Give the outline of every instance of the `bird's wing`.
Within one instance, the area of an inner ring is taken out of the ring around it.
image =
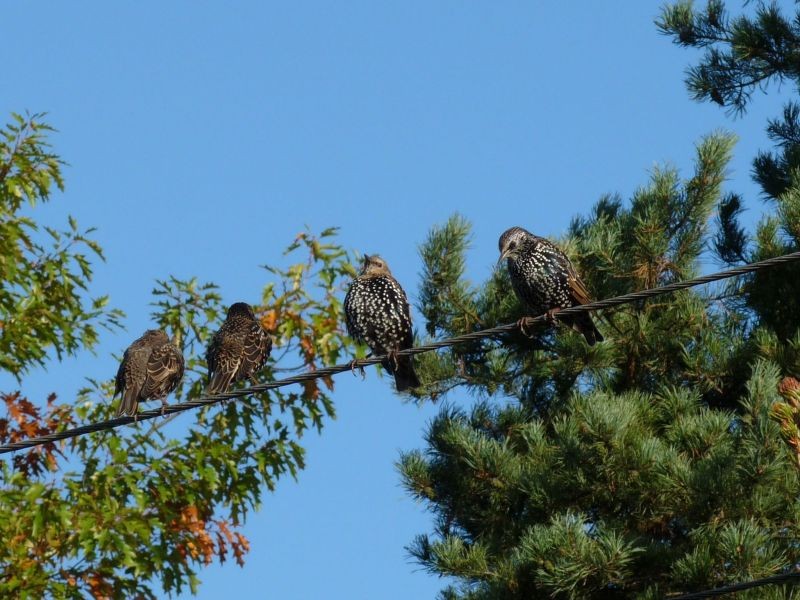
[[[227,321],[222,327],[212,338],[207,349],[206,356],[208,371],[207,393],[217,393],[226,391],[232,381],[240,362],[240,358],[237,352],[231,352],[224,342],[226,338],[228,326]]]
[[[222,349],[223,332],[220,330],[213,335],[206,350],[206,358],[208,373],[208,380],[210,381],[213,375],[218,369],[218,367],[223,350]]]
[[[236,356],[229,352],[222,350],[216,356],[214,371],[209,370],[209,382],[205,391],[209,394],[223,393],[227,391],[233,381],[241,361],[241,356]]]
[[[351,318],[353,310],[352,304],[353,300],[352,294],[354,293],[353,288],[357,283],[358,280],[354,280],[351,284],[345,297],[344,304],[345,322],[348,334],[352,338],[360,341],[361,339],[358,329]]]
[[[557,259],[566,274],[570,294],[577,304],[586,304],[593,301],[590,294],[567,255],[559,248],[547,240],[540,238],[549,247],[553,256]]]
[[[176,387],[184,373],[184,360],[182,355],[173,344],[165,344],[153,350],[147,364],[147,378],[142,393],[142,398],[160,398],[166,396]]]
[[[126,350],[116,375],[115,382],[115,387],[114,396],[115,396],[121,393],[125,386],[125,373],[127,362],[129,359],[128,351]]]
[[[270,336],[266,333],[258,322],[253,322],[246,334],[243,347],[242,357],[237,370],[237,379],[248,377],[255,373],[263,367],[270,353],[272,344]]]
[[[585,285],[574,270],[571,268],[568,273],[568,283],[570,290],[572,296],[578,304],[587,304],[592,302],[592,299]]]
[[[395,279],[396,287],[399,292],[397,300],[400,305],[401,311],[407,325],[404,332],[403,349],[413,347],[413,329],[410,311],[410,306],[405,291]]]
[[[146,381],[146,369],[148,358],[151,353],[151,348],[133,343],[126,351],[121,365],[117,375],[116,388],[117,392],[123,392],[117,414],[119,416],[126,414],[133,415],[137,412],[138,401],[142,398],[142,391]]]

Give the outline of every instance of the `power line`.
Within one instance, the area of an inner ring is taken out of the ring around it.
[[[765,578],[718,588],[677,596],[667,596],[668,600],[697,600],[735,593],[758,587],[775,584],[786,583],[791,583],[795,584],[800,583],[800,573],[793,572]]]
[[[344,364],[318,369],[279,380],[255,385],[211,396],[205,396],[181,403],[166,406],[163,410],[159,408],[142,411],[136,418],[127,416],[99,422],[0,446],[0,454],[46,444],[95,432],[115,428],[138,421],[143,421],[217,403],[226,400],[242,397],[269,390],[330,376],[359,367],[369,366],[386,360],[388,356],[377,356]],[[708,275],[582,305],[563,309],[558,314],[570,315],[609,308],[638,301],[725,279],[800,260],[800,251],[764,260]],[[465,334],[400,351],[397,355],[415,355],[511,332],[518,329],[517,322]],[[524,323],[526,328],[546,321],[546,315],[525,318]]]

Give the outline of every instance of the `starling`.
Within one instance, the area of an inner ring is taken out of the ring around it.
[[[272,341],[255,316],[250,306],[242,301],[231,305],[228,310],[226,320],[212,338],[206,353],[208,368],[208,384],[205,392],[210,395],[226,392],[233,383],[248,378],[254,381],[254,376],[264,365],[271,351]]]
[[[499,239],[500,261],[506,259],[512,285],[517,296],[526,308],[536,315],[547,312],[551,316],[560,309],[588,303],[592,301],[587,290],[567,256],[554,244],[519,227],[512,227],[503,233]],[[557,317],[563,322],[582,334],[590,346],[604,339],[587,312],[577,315],[566,315]]]
[[[381,364],[389,373],[394,375],[397,390],[401,392],[411,388],[420,387],[420,382],[414,370],[412,356],[396,356],[397,351],[413,347],[413,337],[409,306],[405,292],[400,285],[392,276],[385,262],[377,255],[366,255],[360,274],[352,282],[345,298],[344,305],[347,329],[351,337],[368,345],[372,352],[379,355],[388,354],[390,358]]]
[[[177,387],[184,374],[184,358],[179,349],[171,343],[166,334],[160,330],[148,330],[126,349],[116,377],[115,395],[122,393],[122,398],[117,414],[119,416],[128,415],[136,417],[139,402],[145,400],[162,399],[162,411],[166,404],[165,397]]]

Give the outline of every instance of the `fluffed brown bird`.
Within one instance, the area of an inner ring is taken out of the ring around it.
[[[160,330],[148,330],[126,349],[116,377],[115,396],[120,393],[122,397],[117,414],[119,416],[128,415],[136,417],[138,410],[138,403],[145,400],[162,399],[162,412],[166,404],[166,397],[179,385],[184,373],[184,358],[179,349],[171,343],[166,334]]]
[[[228,310],[226,320],[212,338],[206,353],[208,368],[208,384],[205,392],[210,395],[226,392],[234,382],[249,378],[254,381],[254,376],[264,365],[271,351],[272,341],[255,316],[251,307],[247,303],[239,302],[231,305]]]

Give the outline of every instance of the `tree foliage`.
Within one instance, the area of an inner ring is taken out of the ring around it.
[[[260,505],[264,491],[273,489],[281,476],[295,476],[305,463],[300,439],[308,427],[319,429],[335,414],[331,396],[334,384],[330,378],[308,382],[298,390],[275,390],[184,414],[176,418],[105,431],[26,451],[0,463],[0,535],[6,542],[0,552],[0,596],[21,598],[156,597],[159,589],[170,594],[197,590],[199,570],[210,563],[232,559],[243,565],[250,544],[241,530],[249,514]],[[90,257],[76,253],[75,246],[83,244],[101,258],[101,249],[75,228],[49,253],[31,240],[38,227],[31,217],[18,216],[22,198],[31,204],[48,199],[52,185],[62,186],[59,157],[49,151],[45,135],[51,129],[36,117],[9,127],[5,135],[11,166],[0,171],[2,226],[17,232],[17,238],[3,238],[2,266],[13,278],[3,288],[4,297],[18,299],[4,304],[3,367],[18,375],[32,363],[45,363],[49,347],[61,357],[92,346],[95,336],[92,323],[115,324],[119,314],[102,309],[105,300],[91,301],[87,309],[80,291],[88,289],[91,275]],[[260,382],[273,379],[277,370],[308,370],[339,362],[353,347],[340,328],[341,283],[353,274],[350,257],[335,241],[335,228],[316,235],[303,231],[289,244],[284,265],[264,267],[273,282],[249,299],[266,330],[275,338],[274,360],[258,375]],[[152,321],[171,335],[187,356],[187,374],[176,394],[178,401],[201,394],[205,373],[204,348],[225,315],[217,287],[196,279],[170,276],[155,283]],[[77,398],[60,404],[52,394],[41,407],[18,391],[1,394],[8,415],[0,420],[0,444],[112,417],[112,372],[108,380],[91,382]],[[52,337],[19,333],[17,320],[28,319],[28,327],[39,327],[47,315],[36,311],[39,301],[50,305]]]
[[[730,17],[723,0],[709,0],[703,8],[696,9],[692,0],[682,0],[666,6],[656,23],[661,32],[671,36],[677,45],[704,49],[705,53],[700,63],[689,69],[686,83],[692,96],[698,100],[710,100],[736,113],[744,112],[755,91],[773,82],[788,80],[796,84],[800,82],[800,67],[794,55],[800,43],[800,20],[785,15],[783,10],[774,2],[756,1],[753,14]]]
[[[51,350],[60,358],[84,348],[91,348],[97,342],[97,327],[116,327],[122,314],[117,310],[109,309],[107,296],[87,297],[87,291],[92,279],[91,258],[103,258],[101,247],[90,237],[93,229],[81,230],[74,218],[70,217],[66,229],[40,226],[23,211],[24,206],[35,207],[37,203],[48,201],[53,188],[63,189],[62,162],[51,150],[46,138],[53,129],[43,121],[43,115],[14,116],[0,133],[0,368],[18,377],[33,365],[44,365]]]
[[[435,514],[435,531],[416,537],[408,551],[427,571],[455,580],[440,596],[447,599],[576,598],[658,598],[794,571],[798,562],[800,470],[800,270],[792,264],[705,289],[696,289],[621,307],[600,322],[606,342],[590,348],[572,330],[543,328],[533,340],[515,334],[423,357],[420,376],[429,383],[424,394],[433,401],[455,388],[465,389],[479,400],[471,409],[444,406],[427,431],[425,448],[404,453],[398,465],[407,490]],[[575,219],[562,243],[596,297],[604,298],[697,275],[707,256],[732,265],[800,250],[800,107],[790,100],[781,118],[768,122],[768,133],[777,149],[756,156],[753,174],[773,210],[750,233],[741,225],[742,197],[721,189],[733,139],[714,133],[698,144],[694,175],[683,181],[673,169],[657,169],[627,203],[617,196],[602,197],[588,216]],[[697,100],[711,100],[741,116],[755,91],[772,82],[800,83],[800,9],[788,16],[776,5],[757,1],[744,16],[730,17],[722,0],[710,0],[701,8],[686,0],[666,6],[656,25],[679,45],[704,49],[704,57],[688,71],[687,86]],[[429,334],[451,335],[516,319],[523,313],[502,268],[478,285],[465,279],[469,224],[458,216],[434,230],[420,251],[425,265],[421,301]],[[744,598],[786,598],[793,591],[775,585],[740,594]]]
[[[690,68],[686,82],[690,92],[697,100],[711,100],[738,114],[744,113],[755,91],[775,82],[789,81],[797,88],[800,84],[800,65],[796,58],[800,53],[800,8],[795,8],[792,15],[774,3],[757,2],[748,14],[731,16],[722,0],[711,0],[702,8],[695,8],[691,2],[678,2],[665,7],[657,24],[662,32],[671,36],[677,45],[705,49],[705,54],[698,64]],[[722,259],[730,263],[758,260],[800,250],[800,194],[798,190],[800,167],[800,106],[793,98],[785,104],[782,116],[768,121],[767,132],[776,150],[760,152],[753,161],[753,177],[762,189],[764,199],[775,207],[774,213],[763,219],[750,240],[738,221],[741,201],[737,196],[720,211],[721,228],[715,244]],[[800,310],[800,268],[793,266],[778,272],[763,272],[736,282],[732,293],[741,294],[758,319],[768,324],[782,338],[792,338],[796,316]]]
[[[440,595],[446,599],[579,598],[656,598],[768,576],[794,569],[800,559],[800,320],[800,269],[784,266],[733,281],[621,306],[598,321],[607,342],[590,347],[572,330],[542,327],[533,338],[514,333],[418,356],[419,400],[443,401],[452,390],[463,390],[477,400],[469,409],[445,404],[426,430],[424,448],[403,453],[398,465],[406,489],[434,514],[433,532],[416,537],[407,550],[427,571],[454,580]],[[321,379],[295,391],[276,390],[153,424],[102,432],[25,452],[2,464],[0,533],[7,542],[0,556],[0,594],[11,597],[146,597],[197,589],[199,569],[213,561],[244,560],[249,544],[241,529],[268,489],[303,467],[302,434],[333,416],[332,379]],[[739,221],[744,199],[722,188],[735,139],[721,131],[704,137],[696,147],[693,173],[684,178],[675,168],[657,168],[631,198],[602,196],[588,215],[575,218],[561,243],[596,298],[609,297],[698,275],[710,257],[731,265],[800,250],[800,107],[791,101],[767,130],[776,147],[755,157],[754,174],[772,211],[749,233]],[[120,315],[88,296],[92,260],[102,252],[72,221],[64,233],[42,229],[20,209],[48,199],[52,187],[61,188],[60,159],[47,147],[48,126],[37,116],[16,119],[4,132],[0,170],[0,266],[5,276],[0,298],[0,366],[21,378],[30,366],[92,346],[98,326],[116,326]],[[702,9],[683,1],[665,7],[657,26],[680,44],[706,50],[687,78],[691,94],[742,115],[756,90],[772,82],[800,82],[800,13],[790,19],[775,5],[757,1],[747,15],[732,17],[721,0],[709,0]],[[279,369],[310,369],[339,361],[352,346],[340,329],[342,279],[353,274],[350,258],[327,230],[318,236],[303,232],[288,246],[289,265],[266,267],[273,280],[253,302],[263,325],[276,339],[275,361],[259,375],[265,381]],[[503,268],[476,282],[467,279],[470,224],[458,214],[432,232],[420,248],[423,276],[419,296],[427,337],[442,338],[510,322],[524,314]],[[176,394],[180,400],[198,394],[205,369],[202,352],[223,311],[214,284],[168,275],[153,290],[153,322],[168,331],[187,355],[187,378]],[[0,443],[107,418],[113,411],[110,380],[90,384],[75,402],[59,403],[54,395],[38,405],[17,391],[1,394],[8,415],[0,421]],[[741,596],[782,599],[792,592],[773,586]]]
[[[442,598],[657,598],[780,573],[800,560],[795,538],[800,484],[797,459],[797,405],[784,378],[798,375],[800,339],[796,317],[785,324],[790,340],[771,326],[771,318],[733,296],[728,286],[718,284],[623,306],[599,322],[607,342],[591,347],[568,328],[543,328],[533,340],[517,334],[457,347],[439,355],[424,355],[420,371],[428,399],[439,400],[449,389],[462,388],[479,399],[470,410],[446,404],[427,430],[425,448],[404,453],[398,465],[407,489],[436,515],[434,532],[416,537],[408,551],[426,570],[458,581],[442,592]],[[695,276],[725,227],[736,231],[737,198],[721,188],[735,140],[719,132],[706,137],[697,145],[694,172],[684,180],[675,169],[657,168],[627,203],[617,196],[602,197],[588,216],[574,219],[567,237],[561,240],[596,298],[610,297]],[[469,223],[455,215],[447,224],[434,228],[420,251],[425,267],[420,300],[428,331],[448,336],[511,321],[523,314],[503,267],[478,284],[465,279]],[[776,587],[757,597],[784,597]]]

